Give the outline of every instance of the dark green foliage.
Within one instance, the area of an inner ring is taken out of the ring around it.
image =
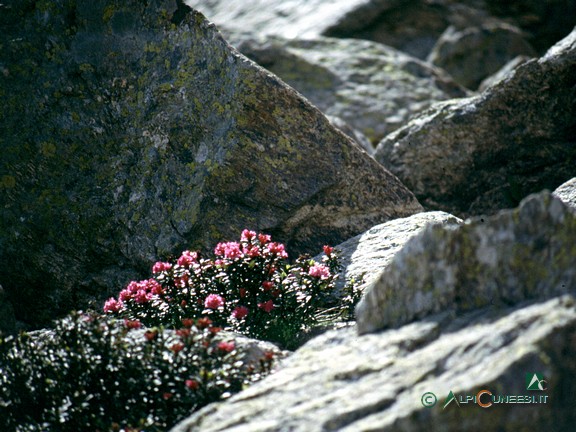
[[[0,431],[106,431],[127,428],[150,431],[163,431],[202,406],[237,392],[270,370],[272,355],[261,360],[258,371],[238,360],[239,354],[232,343],[214,339],[219,329],[212,326],[209,320],[185,321],[186,327],[176,331],[166,331],[161,329],[139,330],[140,322],[116,320],[92,314],[74,313],[56,323],[55,330],[21,334],[17,337],[0,338]]]

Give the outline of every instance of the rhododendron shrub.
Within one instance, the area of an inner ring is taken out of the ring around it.
[[[152,268],[152,278],[138,282],[132,282],[120,292],[118,298],[111,298],[104,304],[104,311],[112,315],[139,320],[147,326],[163,325],[176,326],[185,318],[209,317],[215,324],[250,336],[275,342],[287,347],[300,331],[316,323],[318,308],[327,304],[339,270],[338,258],[332,247],[324,246],[323,262],[319,263],[306,256],[300,256],[292,265],[288,261],[288,254],[283,244],[272,241],[269,235],[243,230],[239,242],[223,242],[215,246],[213,258],[202,258],[198,252],[185,251],[175,262],[156,262]]]
[[[241,360],[242,353],[236,347],[234,341],[218,336],[220,329],[214,326],[209,319],[185,320],[178,330],[145,329],[139,321],[105,318],[92,314],[75,313],[56,323],[56,329],[0,339],[0,431],[111,431],[128,430],[165,431],[200,407],[242,390],[247,385],[269,372],[274,355],[270,351],[256,365],[244,365]]]

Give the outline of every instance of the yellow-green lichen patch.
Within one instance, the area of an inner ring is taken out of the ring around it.
[[[11,189],[15,187],[16,185],[16,180],[14,176],[8,175],[3,175],[0,179],[0,187],[1,187],[5,189]]]

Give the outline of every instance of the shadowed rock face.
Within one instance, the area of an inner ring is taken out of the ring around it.
[[[0,261],[11,264],[0,268],[0,279],[20,319],[37,325],[48,320],[57,312],[86,306],[89,300],[101,299],[133,278],[147,276],[152,260],[187,249],[211,250],[218,241],[237,239],[243,227],[265,231],[287,244],[293,254],[318,251],[324,243],[336,244],[378,223],[422,210],[412,193],[356,145],[330,125],[325,117],[288,86],[232,49],[204,17],[176,1],[59,1],[42,3],[23,2],[2,6],[1,65],[0,118],[2,153],[0,157]]]
[[[546,55],[538,60],[529,61],[516,68],[507,78],[475,97],[441,103],[412,119],[410,123],[387,136],[377,147],[374,157],[399,177],[413,191],[423,204],[459,215],[492,213],[503,208],[513,208],[525,195],[545,189],[552,190],[573,176],[576,157],[575,133],[576,127],[576,30],[548,51]]]
[[[480,26],[457,29],[451,26],[442,34],[428,58],[429,62],[445,70],[452,75],[455,81],[467,88],[474,89],[478,88],[482,80],[495,73],[507,63],[516,57],[522,55],[533,57],[537,54],[526,41],[520,31],[515,27],[501,23],[491,23]]]

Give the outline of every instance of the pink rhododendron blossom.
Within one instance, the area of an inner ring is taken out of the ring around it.
[[[194,323],[194,320],[190,318],[185,318],[181,320],[183,326],[187,328],[191,328]]]
[[[244,306],[239,306],[235,308],[232,313],[232,316],[238,320],[240,320],[247,316],[249,312],[248,308]]]
[[[243,255],[240,244],[236,242],[228,242],[224,243],[219,243],[216,247],[214,253],[219,256],[223,256],[227,259],[234,259],[242,257]]]
[[[270,242],[266,247],[266,251],[281,258],[286,258],[289,256],[288,255],[285,250],[285,246],[283,244],[274,242]]]
[[[179,287],[183,288],[184,287],[188,284],[190,276],[188,273],[184,273],[181,277],[175,277],[174,280],[174,284]]]
[[[187,250],[182,253],[182,255],[177,259],[177,264],[182,267],[190,267],[193,263],[197,263],[198,261],[198,253],[196,252],[191,252]]]
[[[224,299],[220,296],[216,294],[211,294],[206,297],[204,305],[207,309],[217,309],[222,306],[224,305]]]
[[[199,329],[203,329],[207,328],[212,325],[212,320],[206,317],[202,317],[204,318],[200,318],[197,320],[196,327]]]
[[[249,229],[244,229],[241,234],[241,241],[249,241],[255,237],[256,237],[256,232],[248,230]]]
[[[141,288],[141,282],[131,281],[128,285],[126,289],[129,293],[134,294],[136,294]]]
[[[246,255],[252,258],[257,257],[261,255],[261,253],[260,249],[256,246],[252,246],[248,248],[245,248],[244,251],[245,255]]]
[[[334,249],[334,248],[327,245],[324,245],[323,248],[324,254],[328,256],[330,256],[332,253]]]
[[[268,313],[269,313],[274,309],[274,305],[272,300],[268,300],[267,302],[259,303],[258,306],[261,309]]]
[[[134,297],[135,302],[139,304],[143,304],[148,302],[152,299],[152,295],[145,290],[143,289],[142,289],[138,291]]]
[[[132,298],[133,296],[133,294],[127,289],[123,289],[119,294],[119,299],[121,302],[125,302]]]
[[[209,327],[209,332],[214,335],[222,331],[222,327]],[[208,343],[207,340],[206,343]]]
[[[146,288],[149,293],[155,295],[159,295],[163,293],[163,289],[161,285],[154,279],[148,279]]]
[[[235,348],[235,343],[232,341],[227,342],[223,341],[218,343],[217,348],[220,350],[228,353],[233,351]]]
[[[328,267],[324,265],[320,264],[316,264],[309,268],[309,275],[318,278],[322,279],[326,279],[331,276],[330,275],[330,271]]]
[[[174,353],[178,353],[179,352],[184,348],[184,344],[182,343],[174,343],[170,348]]]
[[[138,320],[132,320],[124,319],[124,323],[127,328],[130,329],[140,329],[142,326],[141,322]]]
[[[261,245],[264,245],[271,241],[271,236],[266,234],[258,234],[258,239]]]
[[[172,264],[167,262],[156,262],[153,266],[152,271],[154,274],[169,270],[172,268]]]
[[[188,389],[193,390],[195,390],[199,388],[199,382],[193,379],[189,379],[185,381],[185,385]]]
[[[109,298],[105,303],[103,310],[107,313],[115,313],[119,311],[122,307],[123,305],[122,301],[119,301],[114,298]]]
[[[188,328],[184,328],[176,330],[176,333],[180,338],[185,339],[189,337],[191,333],[191,330]]]

